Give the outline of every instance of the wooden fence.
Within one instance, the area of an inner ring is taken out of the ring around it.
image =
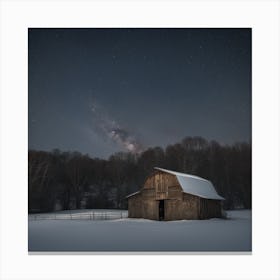
[[[128,212],[126,211],[112,212],[107,211],[101,212],[96,212],[92,211],[94,212],[78,213],[64,213],[66,214],[60,213],[39,214],[29,214],[28,217],[29,220],[108,220],[123,219],[128,217]]]

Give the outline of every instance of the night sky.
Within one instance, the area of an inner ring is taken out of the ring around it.
[[[251,29],[122,29],[28,29],[28,76],[29,106],[28,110],[29,120],[29,149],[50,150],[57,148],[63,151],[75,150],[96,157],[106,158],[113,153],[120,151],[141,151],[149,147],[162,146],[179,142],[186,136],[201,136],[209,140],[216,140],[222,144],[231,144],[238,141],[251,141]]]

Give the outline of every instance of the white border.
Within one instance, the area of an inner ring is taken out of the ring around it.
[[[279,279],[279,220],[279,94],[279,1],[273,1],[141,1],[29,1],[1,1],[1,101],[1,191],[0,195],[1,203],[1,244],[0,274],[2,279],[169,279]],[[27,27],[112,27],[253,27],[253,33],[253,211],[253,254],[240,256],[234,255],[178,255],[174,256],[154,255],[105,256],[91,255],[28,255],[27,248],[27,76]]]

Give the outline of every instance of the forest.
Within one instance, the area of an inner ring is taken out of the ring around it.
[[[163,148],[157,147],[150,148],[138,154],[133,154],[129,152],[121,152],[114,154],[107,159],[94,158],[77,152],[61,151],[57,149],[50,152],[32,150],[28,150],[28,209],[29,213],[88,208],[101,209],[127,209],[127,203],[126,196],[138,190],[142,187],[146,177],[152,173],[154,166],[195,175],[208,179],[214,184],[218,193],[225,198],[223,205],[225,210],[240,208],[251,209],[252,202],[252,153],[251,144],[245,142],[228,145],[222,145],[216,141],[208,141],[201,137],[186,137],[180,142]]]

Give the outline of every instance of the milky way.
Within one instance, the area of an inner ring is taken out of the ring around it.
[[[95,101],[91,105],[91,110],[93,118],[94,125],[98,127],[100,132],[104,134],[120,146],[124,148],[128,151],[132,153],[140,153],[143,149],[142,145],[135,138],[130,132],[119,124],[112,117],[108,115],[102,107]]]

